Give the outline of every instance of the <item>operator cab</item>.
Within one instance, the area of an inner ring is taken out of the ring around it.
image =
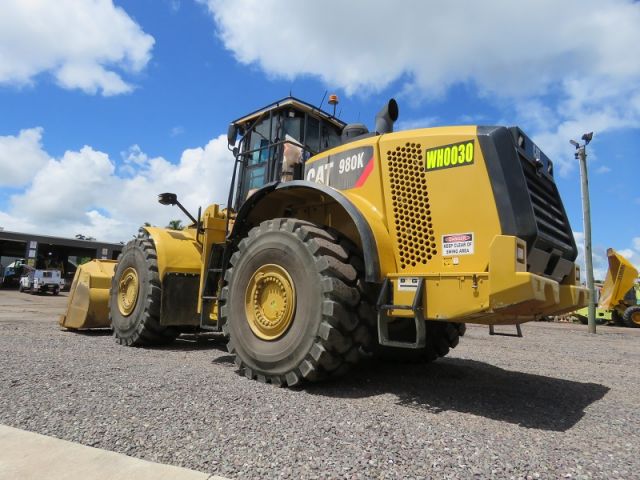
[[[233,206],[236,211],[255,190],[269,183],[279,181],[299,180],[303,178],[304,162],[313,155],[341,144],[341,136],[345,123],[326,112],[314,106],[293,97],[287,97],[239,119],[230,124],[228,137],[230,146],[236,145],[236,138],[240,133],[239,145],[233,150],[236,157],[236,169],[231,187]]]

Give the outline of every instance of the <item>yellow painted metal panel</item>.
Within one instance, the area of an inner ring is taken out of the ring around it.
[[[489,177],[477,139],[477,126],[443,127],[405,131],[382,136],[379,142],[381,172],[383,178],[388,179],[383,185],[386,198],[391,199],[385,204],[391,237],[394,241],[394,250],[400,273],[411,274],[449,272],[486,271],[489,260],[487,254],[494,236],[502,233]],[[426,171],[427,152],[439,147],[458,144],[463,145],[472,144],[472,162],[461,163],[454,168],[444,168]],[[474,250],[472,254],[444,254],[443,249],[443,237],[458,234],[470,234]]]
[[[524,242],[516,237],[499,235],[495,237],[488,252],[489,262],[488,271],[451,273],[447,272],[421,274],[416,276],[407,276],[400,273],[390,276],[393,283],[393,304],[412,305],[416,290],[400,287],[400,278],[424,278],[424,314],[426,319],[485,324],[512,324],[526,322],[544,315],[555,315],[574,310],[587,303],[588,293],[586,288],[575,285],[561,285],[554,280],[524,271],[518,259],[518,247],[525,248]],[[413,315],[410,311],[397,310],[390,313],[399,317],[409,317]]]

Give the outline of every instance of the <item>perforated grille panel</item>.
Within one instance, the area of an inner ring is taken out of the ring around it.
[[[396,234],[400,257],[400,266],[402,270],[422,264],[427,264],[437,252],[427,188],[426,175],[424,169],[424,159],[421,145],[417,143],[406,143],[405,146],[397,146],[395,151],[387,150],[387,160],[390,173],[390,182]]]

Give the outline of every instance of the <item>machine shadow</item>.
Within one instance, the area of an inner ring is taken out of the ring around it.
[[[205,334],[207,335],[199,335],[183,334],[171,343],[165,346],[158,346],[148,347],[155,350],[170,351],[174,352],[181,351],[208,350],[217,350],[225,353],[227,352],[226,341],[220,336]]]
[[[588,406],[604,397],[610,389],[602,384],[584,383],[503,369],[478,361],[449,358],[428,365],[406,365],[380,362],[373,360],[362,365],[343,378],[332,382],[307,386],[305,390],[310,394],[346,398],[359,398],[391,393],[396,396],[398,405],[437,414],[444,411],[457,411],[515,424],[528,428],[556,431],[565,431],[571,428],[583,417]]]
[[[78,330],[67,328],[63,328],[59,330],[63,333],[82,336],[91,337],[111,336],[113,332],[110,328],[106,328],[83,330]]]

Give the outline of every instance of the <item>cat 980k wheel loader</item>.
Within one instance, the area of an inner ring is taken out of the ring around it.
[[[580,286],[573,235],[554,180],[552,161],[518,128],[479,126],[439,127],[393,132],[399,108],[393,99],[377,115],[375,131],[369,132],[363,124],[345,124],[335,116],[290,96],[230,123],[228,140],[236,158],[226,210],[212,204],[183,231],[146,227],[125,247],[116,265],[99,262],[79,269],[62,326],[70,328],[111,327],[118,342],[132,347],[168,343],[183,331],[223,331],[237,364],[246,377],[287,386],[342,373],[364,353],[382,356],[430,360],[447,354],[465,332],[465,323],[515,325],[544,316],[573,311],[587,303],[587,290]],[[159,202],[184,209],[173,193],[160,194]]]

